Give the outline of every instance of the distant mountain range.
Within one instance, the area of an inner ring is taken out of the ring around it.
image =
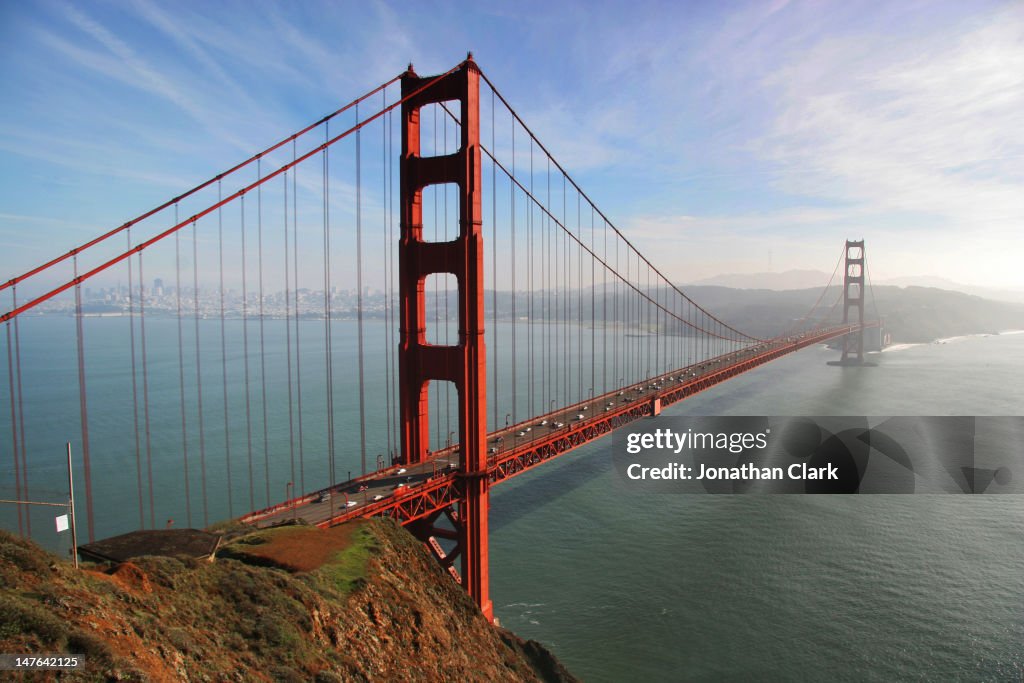
[[[880,285],[875,283],[865,303],[865,320],[880,316],[894,343],[927,342],[944,337],[1024,329],[1024,303],[994,300],[967,293],[933,287]],[[828,277],[822,273],[821,281],[811,287],[779,290],[690,284],[681,287],[693,300],[724,322],[753,336],[767,338],[808,326],[807,315],[817,302],[818,307],[809,324],[840,322],[843,314],[841,283],[832,285],[826,293],[821,290]],[[493,306],[497,305],[497,318],[504,320],[563,320],[589,322],[594,315],[597,325],[604,315],[610,321],[635,321],[638,295],[621,287],[607,292],[597,287],[592,298],[589,289],[566,298],[562,294],[553,307],[548,293],[517,292],[514,303],[510,292],[485,293],[485,311],[488,321],[494,314]],[[656,316],[639,324],[638,331],[660,327],[672,333],[678,329],[676,322]],[[647,292],[655,301],[672,301],[676,295],[662,287]],[[436,313],[431,296],[427,302],[427,320],[445,316],[439,299]],[[456,310],[454,299],[450,296],[448,310]]]
[[[748,274],[723,274],[693,282],[686,285],[707,286],[719,286],[737,289],[763,289],[779,291],[804,289],[821,288],[828,282],[830,275],[822,271],[814,270],[789,270],[782,272],[772,272]],[[937,276],[914,276],[875,281],[874,285],[887,285],[899,287],[928,287],[959,292],[997,301],[1024,303],[1024,288],[1016,289],[1001,289],[968,285]]]
[[[790,270],[783,272],[767,272],[748,274],[723,274],[692,282],[686,285],[727,287],[734,289],[748,289],[791,290],[817,288],[825,287],[829,280],[829,274],[816,270]]]
[[[876,309],[896,343],[915,342],[928,342],[939,338],[977,333],[993,333],[1014,329],[1024,329],[1024,304],[988,299],[960,292],[929,287],[908,286],[902,287],[875,284],[872,295],[868,295],[865,308],[865,319],[874,319]],[[763,337],[780,334],[791,324],[797,324],[821,294],[821,286],[805,289],[774,291],[766,289],[738,289],[715,286],[687,285],[684,291],[723,320],[750,334]],[[823,297],[819,315],[831,309],[830,321],[838,321],[842,315],[842,287],[833,285]]]

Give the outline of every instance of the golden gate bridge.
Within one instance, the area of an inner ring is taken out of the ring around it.
[[[100,518],[106,531],[161,527],[165,513],[192,524],[237,518],[257,526],[299,519],[325,527],[363,516],[391,516],[411,530],[467,590],[488,618],[493,617],[487,576],[489,488],[710,387],[806,346],[842,339],[842,364],[863,363],[865,319],[865,294],[870,291],[863,241],[846,241],[830,280],[813,306],[799,319],[779,321],[780,332],[766,337],[744,333],[691,299],[636,247],[558,162],[470,57],[444,74],[423,78],[408,70],[244,161],[128,222],[1,284],[11,305],[3,315],[6,369],[4,465],[10,463],[16,500],[52,491],[52,465],[66,440],[81,454],[87,536],[92,542]],[[32,516],[18,505],[18,532],[32,536]],[[68,326],[43,327],[59,313]]]

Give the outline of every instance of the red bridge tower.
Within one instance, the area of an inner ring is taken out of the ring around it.
[[[840,364],[845,365],[861,365],[864,361],[864,267],[865,258],[864,247],[864,239],[857,241],[846,240],[844,287],[844,311],[843,324],[850,323],[850,308],[857,308],[858,331],[844,336],[843,347],[843,352]]]
[[[404,463],[419,463],[426,457],[429,440],[428,391],[430,380],[452,382],[457,389],[461,495],[458,512],[447,511],[457,533],[433,527],[442,510],[412,528],[424,541],[434,536],[455,537],[459,546],[445,558],[448,564],[461,554],[462,580],[472,598],[490,620],[493,614],[489,593],[488,556],[488,489],[486,443],[486,359],[484,337],[484,290],[481,195],[481,155],[479,143],[479,71],[471,56],[457,69],[441,78],[436,84],[402,103],[402,151],[400,170],[401,230],[399,252],[400,343],[399,354],[401,457]],[[444,346],[426,343],[424,283],[428,275],[450,273],[457,279],[458,345]],[[420,156],[420,109],[426,105],[456,100],[461,104],[461,147],[452,154],[427,157]],[[457,184],[460,196],[459,235],[450,242],[427,242],[423,241],[422,192],[426,186],[447,183]],[[418,78],[411,66],[402,79],[402,97],[409,96],[434,78]]]

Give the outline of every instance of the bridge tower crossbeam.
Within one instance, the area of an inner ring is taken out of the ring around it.
[[[859,365],[864,363],[864,302],[865,276],[864,265],[865,261],[864,240],[852,241],[847,239],[845,256],[844,293],[844,311],[843,324],[851,323],[850,314],[852,308],[856,309],[858,327],[856,331],[846,335],[843,341],[843,352],[840,365]]]
[[[399,274],[400,338],[398,356],[400,394],[401,460],[412,465],[426,460],[429,441],[428,391],[430,381],[450,381],[457,390],[460,495],[458,515],[452,515],[457,531],[457,554],[461,556],[463,584],[488,619],[494,618],[489,594],[488,539],[489,488],[486,453],[486,359],[484,337],[484,261],[481,198],[481,155],[479,135],[479,70],[471,56],[459,67],[416,95],[423,86],[437,77],[421,78],[410,68],[402,77],[402,102],[402,154],[400,164],[401,234],[399,248]],[[453,274],[457,280],[458,344],[450,346],[428,344],[425,335],[425,281],[429,274]],[[449,101],[461,103],[460,148],[451,154],[425,157],[420,154],[420,108]],[[459,191],[459,234],[447,243],[423,241],[422,193],[425,186],[454,183]]]

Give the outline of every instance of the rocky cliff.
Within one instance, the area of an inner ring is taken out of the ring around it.
[[[569,681],[576,680],[539,644],[522,640],[488,623],[465,594],[410,535],[387,520],[361,521],[326,531],[304,526],[285,527],[239,536],[224,545],[213,562],[147,556],[112,567],[85,564],[80,571],[26,542],[0,531],[0,653],[73,653],[86,655],[87,668],[66,680],[224,681]],[[27,675],[25,680],[52,680],[53,673]]]

